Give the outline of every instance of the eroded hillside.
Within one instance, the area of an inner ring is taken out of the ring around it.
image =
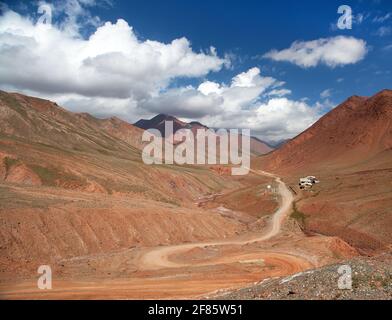
[[[254,161],[252,166],[280,173],[300,193],[301,199],[297,201],[297,214],[304,226],[305,230],[332,236],[337,235],[356,247],[363,253],[372,254],[386,250],[392,243],[392,90],[385,90],[369,98],[355,96],[349,99],[322,118],[309,129],[270,154]],[[322,182],[311,190],[303,192],[297,189],[299,178],[315,174]]]
[[[74,114],[49,101],[20,95],[0,92],[0,215],[1,267],[3,271],[17,265],[23,268],[30,264],[33,269],[38,261],[49,261],[122,249],[140,245],[149,246],[205,240],[226,237],[241,232],[247,226],[235,220],[225,218],[217,212],[209,214],[197,208],[197,198],[240,187],[243,183],[208,167],[148,166],[141,162],[141,130],[116,118],[101,120],[86,114]]]

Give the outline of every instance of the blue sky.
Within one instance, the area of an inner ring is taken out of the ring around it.
[[[392,17],[384,23],[373,23],[373,18],[383,16],[392,11],[392,1],[338,1],[329,0],[275,1],[261,1],[207,0],[193,1],[171,0],[166,1],[154,0],[133,0],[131,1],[114,1],[112,8],[102,8],[97,10],[98,15],[112,21],[122,17],[131,24],[142,38],[159,40],[165,42],[184,36],[191,40],[194,50],[201,50],[213,45],[220,52],[228,52],[239,56],[232,70],[224,70],[219,74],[215,74],[210,78],[222,81],[228,80],[242,70],[258,65],[267,75],[278,76],[284,72],[284,78],[296,98],[307,97],[317,100],[321,92],[329,88],[334,89],[334,100],[341,101],[354,94],[363,95],[372,95],[378,90],[392,86],[392,50],[385,50],[385,46],[392,45],[392,32],[387,36],[382,37],[374,35],[381,26],[392,26]],[[353,36],[366,40],[372,48],[366,59],[355,65],[332,69],[322,66],[308,71],[286,63],[276,63],[263,59],[254,59],[274,48],[284,49],[297,40],[310,40],[342,34]],[[351,5],[354,15],[371,15],[361,24],[354,24],[352,30],[333,30],[330,26],[338,20],[337,8],[343,4]],[[339,78],[346,80],[341,83],[336,83]],[[391,73],[385,75],[385,70]]]
[[[68,89],[72,86],[33,85],[26,79],[0,78],[1,87],[8,90],[20,91],[58,100],[72,111],[87,111],[100,116],[115,115],[132,122],[141,116],[151,116],[157,111],[171,113],[185,119],[197,119],[214,126],[236,126],[236,120],[240,119],[240,126],[249,126],[261,137],[271,141],[290,137],[309,126],[324,113],[352,95],[371,95],[385,88],[392,88],[392,2],[388,0],[360,1],[232,1],[216,0],[212,1],[148,0],[117,1],[67,0],[68,7],[61,6],[58,1],[46,1],[53,9],[53,24],[69,37],[87,39],[108,20],[114,25],[120,18],[126,22],[140,43],[152,40],[167,45],[176,39],[186,38],[193,53],[198,54],[203,53],[208,57],[194,57],[196,62],[190,64],[195,67],[200,60],[216,55],[209,50],[213,46],[220,61],[204,61],[200,68],[190,73],[183,70],[162,69],[171,76],[151,75],[151,81],[146,77],[144,86],[133,84],[133,78],[126,78],[132,88],[129,95],[120,92],[117,98],[115,91],[99,96],[100,84],[95,88]],[[3,12],[12,11],[34,22],[40,16],[37,12],[38,2],[3,1]],[[230,85],[235,77],[255,68],[259,71],[251,85],[259,88],[259,93],[249,90],[239,91],[247,85],[242,82],[230,91]],[[352,30],[341,30],[335,27],[339,18],[338,7],[344,4],[352,8],[353,19]],[[323,58],[300,57],[291,45],[298,41],[303,50],[311,40],[314,46],[325,51]],[[204,82],[219,84],[221,88],[212,92],[197,89]],[[89,50],[89,58],[84,57],[83,63],[90,61],[98,70],[99,62]],[[68,19],[78,31],[69,32],[63,21],[73,15],[74,19]],[[357,48],[348,56],[334,57],[352,48],[349,38]],[[278,96],[267,93],[275,90],[287,90]],[[218,103],[222,103],[221,108],[208,113]],[[266,88],[267,77],[275,80]],[[266,57],[267,53],[275,49],[275,55]],[[338,44],[333,41],[340,36],[344,37]],[[271,128],[283,123],[287,128]],[[277,113],[284,113],[286,118],[279,119]],[[145,75],[151,70],[149,63]],[[80,10],[70,10],[79,5]],[[284,110],[279,104],[287,104]],[[129,72],[134,73],[130,63]],[[253,115],[249,110],[259,112]],[[4,24],[8,21],[3,15]],[[308,106],[310,111],[304,111]]]

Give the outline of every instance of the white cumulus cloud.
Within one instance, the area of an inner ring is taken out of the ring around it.
[[[265,58],[269,58],[275,61],[285,61],[290,62],[304,68],[315,67],[322,64],[332,67],[342,66],[359,62],[367,55],[367,46],[365,40],[344,36],[335,36],[337,37],[326,38],[310,41],[296,41],[288,48],[280,51],[276,50],[272,50],[264,55]]]
[[[191,87],[170,89],[162,93],[151,99],[147,99],[140,104],[141,108],[154,112],[158,112],[165,109],[165,113],[174,114],[181,117],[190,118],[212,116],[222,112],[238,112],[249,107],[270,87],[281,84],[275,78],[260,76],[260,68],[252,68],[245,72],[241,73],[233,77],[230,85],[207,81],[200,84],[198,88]]]
[[[205,76],[210,72],[220,70],[227,61],[223,58],[218,57],[215,49],[211,48],[206,52],[196,52],[192,50],[190,42],[185,38],[175,39],[168,44],[150,40],[141,41],[136,35],[132,27],[125,21],[120,19],[115,23],[107,22],[101,26],[87,39],[80,36],[75,36],[74,32],[56,25],[49,26],[42,24],[37,24],[27,17],[22,17],[18,13],[8,10],[0,18],[0,84],[50,94],[61,94],[68,93],[91,97],[111,97],[115,98],[146,97],[166,87],[171,80],[177,77],[198,77]]]
[[[16,91],[53,100],[75,112],[87,112],[100,117],[118,116],[130,122],[159,113],[166,113],[189,120],[197,120],[213,128],[249,128],[258,136],[269,141],[290,138],[305,129],[320,117],[323,106],[319,104],[311,105],[306,101],[295,101],[284,97],[292,93],[285,86],[285,82],[262,74],[259,68],[255,67],[234,76],[230,81],[218,83],[207,79],[209,74],[231,66],[230,55],[219,56],[214,47],[198,52],[193,50],[190,41],[185,38],[174,39],[168,43],[151,40],[141,40],[130,25],[123,19],[104,23],[84,9],[95,4],[96,0],[67,0],[53,2],[54,18],[61,11],[66,18],[61,21],[54,20],[51,26],[36,23],[31,17],[22,15],[7,9],[0,17],[0,87],[5,90]],[[302,66],[311,66],[323,63],[334,66],[360,60],[365,53],[358,49],[358,41],[366,48],[366,44],[352,38],[339,37],[331,39],[323,39],[308,43],[296,43],[288,50],[268,54],[276,60],[289,60],[290,53],[295,55],[292,61]],[[204,78],[199,85],[174,87],[174,80],[184,78]],[[94,30],[87,38],[81,34],[85,29],[86,23]]]
[[[310,105],[304,101],[292,100],[282,97],[291,93],[290,89],[282,88],[284,83],[273,78],[262,76],[258,68],[253,68],[234,77],[229,84],[205,81],[196,88],[191,86],[184,88],[172,89],[150,100],[145,101],[140,105],[141,109],[157,113],[163,110],[167,113],[176,115],[186,120],[192,120],[197,119],[204,124],[213,128],[250,128],[253,134],[268,141],[276,141],[293,137],[307,128],[319,118],[327,106],[322,104]]]

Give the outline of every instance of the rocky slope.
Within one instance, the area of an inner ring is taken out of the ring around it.
[[[385,90],[372,97],[352,97],[330,112],[310,128],[269,155],[255,159],[253,166],[260,169],[274,171],[283,176],[295,189],[301,176],[316,175],[322,182],[307,193],[298,190],[300,199],[297,203],[297,216],[301,218],[305,230],[332,236],[339,236],[364,253],[372,254],[386,250],[392,243],[392,101],[392,90]]]
[[[114,118],[103,120],[95,118],[88,114],[75,114],[67,111],[53,102],[37,98],[25,96],[20,94],[8,93],[0,90],[0,106],[1,110],[0,117],[0,134],[13,137],[40,144],[54,146],[59,145],[64,149],[76,151],[103,152],[108,150],[117,151],[125,151],[131,147],[136,149],[140,148],[142,130],[141,130],[118,119]]]
[[[370,98],[353,96],[323,117],[310,128],[275,151],[265,157],[259,159],[256,163],[268,170],[276,171],[282,173],[303,172],[307,170],[327,169],[336,170],[346,168],[352,165],[363,163],[392,150],[392,90],[384,90]]]
[[[233,220],[223,218],[219,213],[207,214],[196,207],[196,199],[201,196],[240,187],[242,183],[204,167],[176,166],[147,166],[141,160],[141,139],[142,130],[115,118],[101,120],[86,114],[70,113],[53,102],[22,95],[0,92],[0,271],[10,270],[19,264],[23,270],[24,265],[61,258],[101,253],[110,250],[119,250],[133,246],[168,244],[218,238],[233,235],[243,230],[244,225]]]
[[[150,129],[156,129],[160,132],[162,136],[165,136],[165,121],[173,121],[173,129],[174,133],[181,129],[189,129],[196,135],[198,129],[209,129],[208,127],[198,122],[193,122],[187,123],[180,120],[172,116],[163,114],[160,114],[149,120],[144,119],[140,120],[133,125],[137,127],[145,130]],[[274,149],[269,145],[263,141],[255,137],[251,137],[250,144],[250,151],[252,156],[257,156],[269,153]],[[241,138],[239,141],[239,145],[241,148]]]
[[[392,253],[386,253],[374,258],[358,258],[329,266],[293,275],[288,277],[267,279],[260,283],[250,287],[231,292],[223,292],[215,296],[216,299],[240,300],[244,299],[255,300],[261,299],[266,300],[356,300],[392,300]],[[350,266],[352,273],[352,288],[344,290],[339,289],[338,282],[341,275],[338,271],[342,265]]]

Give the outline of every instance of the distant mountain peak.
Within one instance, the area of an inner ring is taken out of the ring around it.
[[[152,129],[157,129],[164,137],[165,133],[165,121],[174,121],[173,127],[174,133],[181,129],[191,129],[195,134],[197,129],[209,129],[209,127],[197,121],[192,121],[188,123],[181,121],[175,117],[167,114],[159,114],[149,120],[144,119],[140,120],[134,124],[135,126],[145,130]],[[273,147],[272,147],[260,139],[259,138],[251,137],[251,154],[258,155],[265,154],[273,150]]]
[[[165,121],[179,121],[176,117],[166,114],[160,113],[162,114],[159,114],[150,120],[151,121],[160,121],[158,122]]]

